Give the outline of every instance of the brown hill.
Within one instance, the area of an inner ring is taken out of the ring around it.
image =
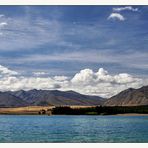
[[[138,89],[134,89],[130,88],[121,92],[118,94],[108,99],[104,104],[106,106],[133,106],[148,105],[148,86],[144,86]]]

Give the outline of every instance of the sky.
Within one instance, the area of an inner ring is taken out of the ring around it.
[[[26,90],[33,89],[48,89],[69,90],[73,90],[83,94],[96,95],[108,98],[128,88],[138,88],[148,84],[148,32],[147,28],[148,24],[148,6],[0,6],[0,91],[14,90],[18,90],[22,89]]]

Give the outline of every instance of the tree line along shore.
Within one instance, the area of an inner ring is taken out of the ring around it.
[[[129,113],[138,114],[148,114],[148,105],[144,106],[44,106],[46,107],[40,106],[31,106],[27,107],[11,108],[0,108],[0,114],[15,115],[108,115],[125,114],[131,114]]]

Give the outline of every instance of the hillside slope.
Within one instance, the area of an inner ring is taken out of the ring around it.
[[[17,107],[26,106],[29,104],[27,102],[21,99],[20,98],[5,92],[0,92],[0,107]]]
[[[130,88],[121,92],[118,94],[108,99],[104,104],[106,106],[133,106],[148,105],[148,86],[144,86],[138,89],[134,89]]]

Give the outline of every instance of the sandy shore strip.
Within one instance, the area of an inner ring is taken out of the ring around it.
[[[19,115],[35,115],[39,114],[40,109],[41,110],[45,110],[48,111],[46,110],[54,108],[52,107],[51,107],[47,106],[49,107],[45,106],[47,107],[39,106],[27,106],[29,107],[24,107],[10,108],[0,108],[0,114],[3,114],[12,115],[10,114],[14,115],[12,114]]]

